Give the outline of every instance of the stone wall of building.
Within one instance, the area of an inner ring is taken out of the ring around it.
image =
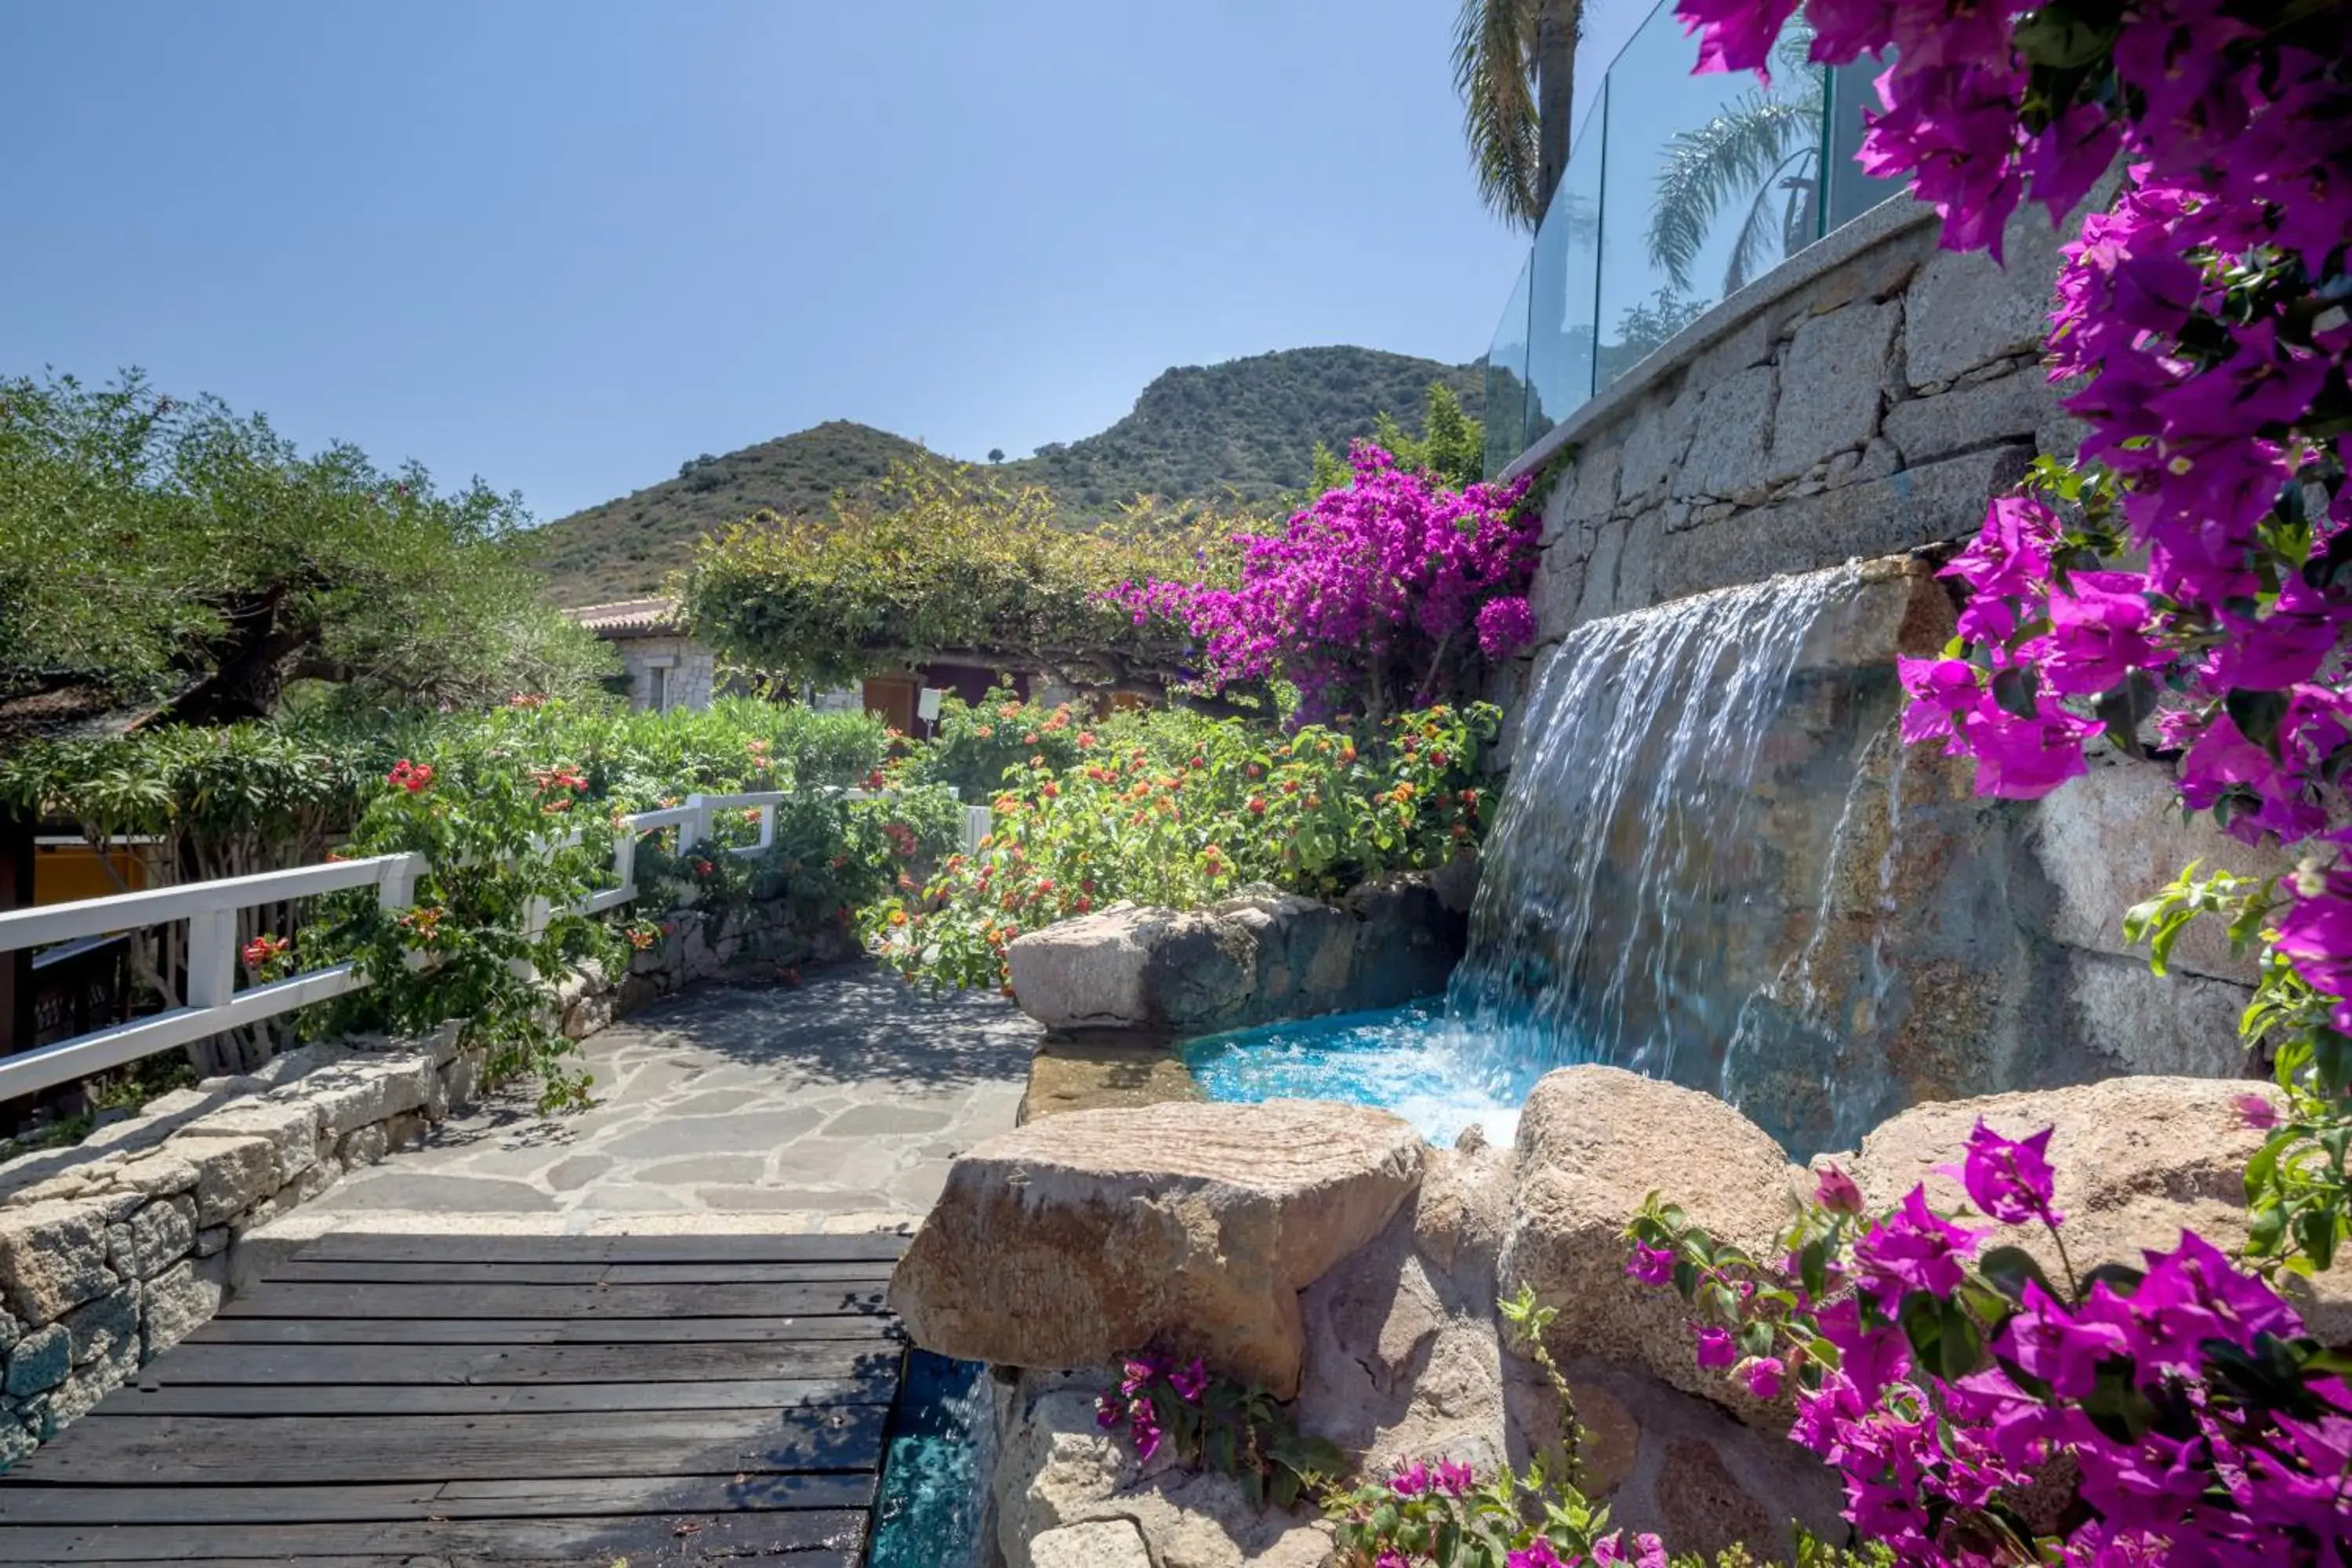
[[[633,709],[708,709],[714,695],[717,662],[711,651],[680,636],[628,637],[616,642],[629,683],[629,700]],[[656,668],[660,668],[660,701],[656,703]]]
[[[244,1274],[236,1251],[246,1234],[328,1191],[350,1170],[375,1163],[474,1100],[482,1067],[479,1051],[461,1050],[454,1023],[425,1041],[392,1042],[377,1037],[319,1042],[272,1059],[250,1076],[212,1079],[151,1101],[137,1117],[100,1128],[79,1146],[27,1154],[0,1165],[0,1468],[20,1458],[212,1316]],[[697,980],[773,976],[791,963],[846,955],[846,939],[833,931],[808,932],[782,901],[670,917],[661,942],[637,954],[617,981],[590,963],[551,988],[551,1019],[575,1040]]]

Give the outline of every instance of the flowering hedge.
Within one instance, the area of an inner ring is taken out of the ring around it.
[[[489,1081],[530,1075],[539,1081],[543,1110],[584,1105],[592,1085],[571,1059],[575,1047],[553,1027],[541,979],[591,958],[617,974],[630,947],[647,948],[685,923],[707,922],[751,900],[781,900],[798,930],[849,929],[858,905],[882,896],[909,870],[933,864],[957,839],[961,814],[943,790],[853,803],[830,787],[871,773],[883,748],[881,727],[864,715],[820,715],[744,701],[697,715],[619,715],[524,700],[491,714],[447,723],[386,773],[351,837],[350,854],[419,851],[431,862],[410,910],[389,914],[364,899],[343,900],[339,916],[302,932],[304,963],[359,957],[373,984],[343,1003],[331,1022],[417,1031],[458,1017],[467,1044],[486,1050]],[[564,913],[609,881],[614,837],[625,814],[676,805],[688,793],[740,793],[796,789],[778,808],[771,847],[757,858],[728,853],[755,841],[759,812],[752,807],[716,823],[710,839],[682,848],[673,828],[643,837],[635,867],[639,896],[631,912],[601,917]],[[529,911],[540,900],[554,912],[535,931]]]
[[[1205,685],[1213,689],[1280,678],[1296,687],[1309,720],[1350,713],[1376,719],[1444,697],[1469,696],[1479,657],[1504,658],[1532,643],[1536,626],[1524,594],[1534,572],[1538,523],[1520,511],[1529,481],[1453,489],[1368,442],[1354,449],[1350,482],[1325,492],[1277,533],[1241,535],[1239,583],[1155,578],[1126,584],[1114,596],[1139,627],[1170,623],[1187,631],[1199,645]]]
[[[1312,726],[1284,736],[1259,725],[1175,710],[1087,723],[1066,707],[1047,710],[1003,698],[994,722],[1034,750],[1010,769],[993,802],[993,832],[975,855],[950,857],[935,879],[868,910],[868,934],[887,963],[938,984],[997,985],[1006,977],[1004,949],[1022,932],[1122,900],[1178,908],[1200,907],[1253,882],[1327,897],[1384,871],[1436,866],[1479,838],[1491,804],[1478,764],[1499,718],[1491,706],[1436,707],[1346,731]]]
[[[2191,1232],[2138,1269],[2110,1263],[2077,1275],[2066,1251],[2045,1131],[2006,1138],[1979,1121],[1952,1176],[1986,1226],[1932,1203],[1923,1184],[1887,1214],[1867,1215],[1859,1187],[1835,1166],[1822,1170],[1813,1199],[1763,1261],[1714,1237],[1654,1196],[1630,1229],[1632,1277],[1676,1289],[1695,1309],[1696,1356],[1769,1401],[1793,1381],[1798,1412],[1790,1436],[1841,1471],[1849,1521],[1906,1563],[2312,1563],[2345,1562],[2352,1538],[2352,1352],[2323,1346],[2263,1279]],[[2023,1247],[1999,1237],[2018,1229],[2045,1237],[2058,1280]],[[2025,1516],[2021,1500],[2036,1487],[2064,1500]]]

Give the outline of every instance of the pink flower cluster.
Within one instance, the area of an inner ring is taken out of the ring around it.
[[[1800,1310],[1775,1325],[1809,1367],[1790,1436],[1842,1473],[1850,1521],[1907,1564],[1976,1564],[2012,1560],[2034,1542],[2001,1541],[2012,1517],[1995,1508],[2071,1459],[2079,1522],[2044,1543],[2043,1558],[2086,1565],[2155,1563],[2244,1565],[2343,1563],[2352,1552],[2352,1393],[2330,1362],[2304,1366],[2301,1320],[2263,1281],[2191,1233],[2169,1252],[2147,1252],[2145,1270],[2106,1268],[2062,1293],[2014,1247],[1987,1251],[1979,1274],[1969,1264],[1992,1232],[1940,1215],[1916,1186],[1891,1214],[1856,1223],[1851,1179],[1833,1170],[1822,1174],[1814,1232],[1842,1242],[1813,1281],[1819,1299],[1794,1286]],[[2059,1237],[2047,1131],[2013,1141],[1979,1122],[1955,1175],[1978,1209],[2004,1226],[2036,1225]],[[1634,1278],[1654,1278],[1659,1246],[1644,1244],[1627,1265]],[[1758,1281],[1705,1268],[1701,1277],[1755,1295]],[[1701,1364],[1728,1365],[1730,1357],[1701,1331]]]
[[[1590,1562],[1597,1568],[1667,1568],[1668,1560],[1659,1535],[1644,1532],[1634,1537],[1633,1556],[1626,1555],[1622,1531],[1601,1538],[1593,1542]],[[1538,1537],[1526,1547],[1507,1552],[1507,1568],[1580,1568],[1586,1560],[1575,1552],[1563,1555],[1545,1538]]]
[[[1279,676],[1299,686],[1308,715],[1333,712],[1373,690],[1389,690],[1393,707],[1427,700],[1474,643],[1489,658],[1504,658],[1532,643],[1537,628],[1524,593],[1535,568],[1538,521],[1519,514],[1528,481],[1454,490],[1397,464],[1391,453],[1360,442],[1351,453],[1354,479],[1294,515],[1278,534],[1242,536],[1241,582],[1234,589],[1165,581],[1127,585],[1111,595],[1140,624],[1156,617],[1179,623],[1200,643],[1206,681],[1215,687]],[[1415,689],[1393,690],[1399,679]]]
[[[1140,1461],[1150,1461],[1166,1436],[1150,1394],[1153,1384],[1164,1381],[1185,1405],[1198,1405],[1209,1381],[1203,1362],[1197,1357],[1185,1365],[1160,1355],[1148,1355],[1125,1361],[1118,1394],[1105,1394],[1097,1398],[1097,1424],[1105,1430],[1128,1429]]]
[[[2352,618],[2352,489],[2346,480],[2352,367],[2352,7],[2260,0],[2140,0],[2125,6],[1977,5],[1969,0],[1808,0],[1816,62],[1889,58],[1859,161],[1874,175],[1906,174],[1943,216],[1946,246],[1999,253],[2003,224],[2028,196],[2062,217],[2120,160],[2128,170],[2123,193],[2065,248],[2049,341],[2051,374],[2089,431],[2078,455],[2094,478],[2070,518],[2031,496],[1994,502],[1977,541],[1947,570],[1975,596],[1960,626],[1972,657],[1906,661],[1902,677],[1915,701],[1905,733],[1977,758],[1981,794],[2033,799],[2084,771],[2083,743],[2106,728],[2090,710],[2130,685],[2169,691],[2157,739],[2180,754],[2182,799],[2242,838],[2345,844],[2352,814],[2336,785],[2352,738],[2344,644]],[[2352,885],[2328,875],[2295,887],[2290,952],[2302,977],[2337,999],[2336,1026],[2352,1030]],[[1702,38],[1700,68],[1759,68],[1798,0],[1680,0],[1678,14]]]

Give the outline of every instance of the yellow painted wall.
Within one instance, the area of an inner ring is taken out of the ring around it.
[[[37,906],[111,895],[121,891],[143,889],[150,885],[146,866],[135,849],[112,849],[107,855],[122,881],[119,884],[110,876],[97,851],[87,844],[66,845],[39,844],[36,848],[34,888]]]

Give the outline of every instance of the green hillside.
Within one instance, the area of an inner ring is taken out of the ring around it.
[[[1129,414],[1100,433],[998,466],[1007,480],[1045,484],[1077,522],[1102,518],[1139,494],[1266,501],[1307,485],[1318,440],[1337,450],[1370,431],[1376,415],[1391,411],[1415,427],[1426,388],[1434,380],[1453,386],[1474,418],[1483,406],[1481,369],[1345,346],[1284,351],[1210,366],[1171,368],[1149,384]],[[852,422],[834,421],[721,456],[693,458],[675,478],[544,525],[539,559],[558,604],[587,604],[652,592],[687,559],[689,540],[763,509],[804,515],[819,511],[835,492],[880,478],[894,462],[925,458],[914,442]]]

